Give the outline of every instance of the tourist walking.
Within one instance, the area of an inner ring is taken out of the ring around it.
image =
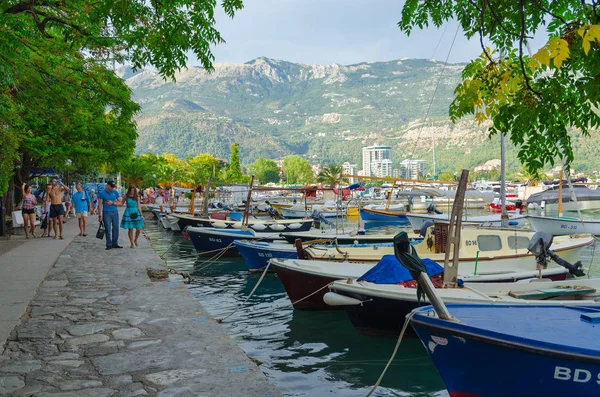
[[[71,198],[70,192],[67,192],[65,195],[65,205],[66,209],[65,218],[70,218],[68,217],[74,216],[73,213],[73,209],[71,201],[72,201]]]
[[[65,209],[62,202],[63,192],[69,192],[68,187],[63,184],[62,181],[57,181],[57,179],[53,179],[51,188],[46,200],[50,202],[49,216],[52,227],[54,231],[54,239],[61,238],[59,239],[64,239],[63,232],[63,218],[65,214]]]
[[[32,187],[23,182],[22,187],[22,193],[23,197],[22,206],[22,214],[24,222],[24,227],[26,239],[29,239],[29,234],[30,232],[33,238],[37,237],[35,234],[35,207],[37,203],[37,199],[33,193]]]
[[[121,223],[121,227],[128,230],[128,235],[130,242],[130,248],[138,247],[138,239],[142,229],[144,228],[144,221],[141,209],[140,199],[135,185],[130,185],[127,190],[127,191],[122,200],[122,205],[126,205],[126,209],[123,215]],[[135,230],[135,238],[134,235],[134,228]]]
[[[50,237],[50,233],[51,227],[49,218],[50,204],[49,200],[47,199],[49,195],[52,185],[47,183],[45,186],[45,191],[39,195],[39,201],[42,206],[42,212],[41,223],[40,227],[43,231],[42,237],[46,236]]]
[[[76,184],[76,191],[72,197],[72,204],[74,208],[75,212],[75,216],[77,217],[80,231],[79,236],[87,236],[87,217],[90,210],[90,200],[88,196],[80,184]]]
[[[92,189],[90,193],[89,198],[91,205],[90,215],[94,215],[97,213],[98,203],[98,198],[96,194],[94,189]]]
[[[104,222],[106,233],[106,251],[115,248],[124,248],[118,245],[119,231],[119,225],[117,205],[121,205],[121,199],[115,185],[114,181],[108,181],[105,186],[105,189],[98,194],[99,212],[98,218],[100,222]]]

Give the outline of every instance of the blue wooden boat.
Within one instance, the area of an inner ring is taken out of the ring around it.
[[[600,309],[591,307],[481,305],[447,305],[448,309],[460,322],[440,319],[431,306],[415,309],[411,324],[427,350],[445,383],[451,397],[596,397],[600,395]]]
[[[286,242],[268,242],[252,240],[235,240],[234,242],[235,246],[244,260],[245,263],[249,271],[258,271],[262,270],[266,267],[269,260],[273,258],[290,259],[288,258],[298,259],[297,251],[295,246]]]
[[[361,208],[360,213],[361,219],[366,222],[374,221],[381,222],[392,222],[402,224],[409,223],[405,212],[395,212],[383,210],[378,210],[365,208]]]
[[[222,249],[226,251],[221,256],[239,256],[239,253],[234,243],[235,240],[257,240],[268,242],[282,239],[278,234],[258,233],[251,229],[244,230],[236,229],[220,229],[201,227],[187,227],[185,232],[190,238],[197,252],[201,255],[213,256],[221,253]]]

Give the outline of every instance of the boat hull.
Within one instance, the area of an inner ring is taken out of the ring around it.
[[[374,210],[365,208],[361,208],[360,213],[361,219],[365,221],[377,221],[392,222],[402,224],[409,223],[405,212],[392,212],[381,210]]]
[[[348,293],[337,289],[334,283],[330,288],[333,292],[356,299],[364,303],[360,305],[351,305],[343,306],[349,318],[353,325],[360,334],[368,336],[383,337],[396,337],[400,334],[404,321],[405,316],[418,307],[429,305],[430,303],[422,300],[419,302],[414,299],[417,293],[416,289],[412,289],[413,294],[412,300],[392,299],[375,296],[368,294]],[[565,279],[565,274],[551,276],[546,278],[553,281],[560,281]],[[519,281],[511,278],[492,280],[498,283]]]
[[[297,252],[294,247],[293,251],[280,249],[276,247],[268,247],[264,244],[252,244],[251,242],[239,241],[235,241],[236,247],[243,259],[249,271],[259,271],[264,269],[267,265],[269,260],[273,258],[288,259],[297,259]]]
[[[504,339],[440,324],[436,321],[431,321],[416,314],[411,321],[412,326],[428,352],[443,380],[451,397],[563,397],[567,396],[588,397],[598,396],[600,367],[598,358],[586,360],[586,356],[580,356],[566,352],[540,348],[526,340],[516,342],[510,339]],[[511,381],[501,381],[499,377]]]
[[[325,287],[337,279],[332,277],[309,274],[292,270],[272,264],[272,266],[276,272],[278,277],[282,283],[294,308],[298,310],[333,310],[342,308],[332,307],[324,303],[323,297],[329,290]]]
[[[186,231],[198,254],[202,256],[212,256],[216,255],[227,256],[238,256],[240,255],[234,243],[235,240],[240,240],[244,239],[251,240],[272,241],[279,238],[277,236],[265,235],[256,236],[255,234],[248,231],[233,231],[228,233],[209,228],[198,228],[201,230],[195,230],[189,227]]]
[[[584,221],[569,219],[545,217],[530,216],[529,219],[531,225],[534,230],[549,233],[555,236],[562,235],[587,234],[600,235],[600,221]]]

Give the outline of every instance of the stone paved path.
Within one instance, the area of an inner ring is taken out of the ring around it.
[[[180,281],[150,282],[145,268],[164,268],[161,260],[143,238],[138,249],[123,248],[104,251],[102,241],[93,238],[92,233],[87,237],[76,237],[62,253],[43,281],[22,323],[12,330],[0,357],[0,395],[45,397],[172,396],[281,396],[280,392],[269,383],[261,371],[225,333],[224,329],[212,319]],[[125,246],[126,238],[123,234],[120,244]]]

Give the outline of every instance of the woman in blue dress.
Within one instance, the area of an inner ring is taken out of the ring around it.
[[[127,190],[126,194],[123,196],[122,205],[126,205],[126,209],[123,215],[121,223],[121,228],[128,229],[128,235],[130,242],[130,248],[138,247],[138,238],[144,226],[144,220],[141,209],[140,198],[137,192],[137,189],[135,185],[130,185]],[[133,232],[136,228],[135,239]]]

